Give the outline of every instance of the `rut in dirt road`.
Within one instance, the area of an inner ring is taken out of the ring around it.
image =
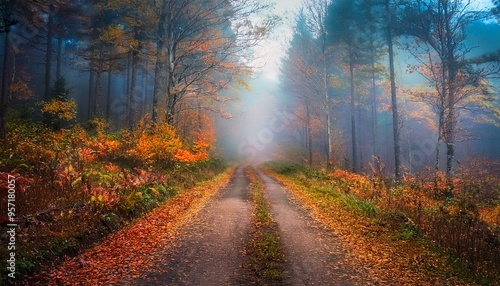
[[[250,182],[243,168],[239,166],[234,173],[230,183],[216,198],[202,209],[191,223],[182,230],[180,235],[168,249],[158,252],[163,260],[142,274],[142,278],[132,281],[123,281],[123,285],[201,285],[206,286],[217,285],[259,285],[254,276],[245,266],[248,258],[244,253],[251,238],[252,230],[256,228],[252,219],[252,211],[253,205],[248,187]],[[348,266],[343,250],[333,235],[322,227],[291,201],[283,187],[273,179],[259,170],[255,170],[265,186],[264,190],[272,217],[275,222],[285,256],[284,268],[285,280],[272,282],[268,285],[354,285],[361,284],[351,277],[359,277],[364,276]]]
[[[256,170],[265,185],[265,191],[269,201],[270,210],[274,220],[278,226],[278,230],[285,253],[286,259],[286,266],[289,277],[286,282],[287,285],[360,285],[360,281],[354,278],[364,276],[364,273],[359,273],[349,265],[346,260],[344,251],[340,244],[330,232],[321,226],[294,203],[290,199],[283,187],[275,180],[265,174],[260,170]]]
[[[244,173],[242,168],[237,168],[230,183],[213,202],[209,203],[197,216],[195,220],[184,230],[174,246],[164,254],[165,260],[162,265],[158,265],[155,273],[144,274],[144,278],[136,281],[131,285],[241,285],[242,278],[243,250],[248,240],[251,224],[251,210],[248,200],[247,189],[249,182]]]

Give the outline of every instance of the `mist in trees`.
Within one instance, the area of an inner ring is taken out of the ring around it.
[[[498,79],[500,50],[498,1],[431,0],[427,1],[383,0],[322,0],[306,1],[296,10],[286,54],[281,61],[279,81],[266,79],[255,74],[253,50],[259,47],[279,20],[272,12],[271,5],[262,1],[190,0],[132,1],[29,1],[1,1],[2,82],[0,112],[0,137],[8,141],[8,116],[38,121],[55,130],[98,118],[109,122],[114,129],[135,129],[145,122],[152,125],[164,123],[175,127],[180,134],[191,134],[217,119],[222,153],[237,157],[259,153],[262,157],[283,156],[313,166],[350,169],[356,172],[380,171],[400,181],[404,174],[430,168],[437,173],[443,171],[450,180],[458,168],[472,156],[499,157],[495,145],[499,139]],[[270,149],[250,144],[251,137],[274,143]]]
[[[0,134],[3,139],[7,139],[6,120],[9,110],[15,111],[25,118],[40,119],[47,125],[53,125],[53,111],[41,110],[40,106],[57,101],[61,109],[67,108],[64,104],[73,99],[78,112],[73,117],[65,119],[67,126],[95,118],[106,120],[115,128],[136,128],[140,120],[182,126],[184,120],[192,120],[188,114],[195,113],[227,116],[223,104],[233,96],[229,93],[221,95],[223,90],[239,88],[244,82],[244,78],[251,74],[250,62],[253,54],[249,51],[266,37],[278,18],[270,13],[270,5],[255,1],[228,1],[224,0],[204,1],[180,0],[145,1],[1,1],[1,42],[3,46],[2,69],[2,94]],[[65,100],[57,97],[58,89],[68,90]]]
[[[500,143],[498,86],[500,41],[498,37],[498,2],[438,0],[427,1],[327,0],[303,2],[302,8],[296,12],[296,25],[283,64],[282,86],[288,95],[289,110],[297,119],[297,128],[290,132],[302,132],[305,140],[297,136],[293,158],[327,168],[338,167],[349,168],[357,172],[379,171],[394,176],[398,182],[404,173],[422,171],[431,167],[437,174],[443,170],[451,190],[454,172],[474,156],[499,158],[500,152],[488,147]],[[317,124],[312,127],[311,117],[317,118]],[[321,77],[326,85],[321,87]]]

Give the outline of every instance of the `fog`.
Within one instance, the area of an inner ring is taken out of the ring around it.
[[[78,108],[77,116],[68,125],[98,117],[107,119],[114,130],[137,126],[141,119],[154,120],[165,118],[185,135],[195,125],[201,128],[202,113],[216,120],[217,155],[233,160],[258,161],[284,159],[319,167],[343,167],[366,173],[377,158],[384,163],[387,173],[393,173],[395,154],[388,44],[386,40],[385,8],[373,1],[322,0],[306,1],[275,1],[274,7],[258,6],[253,14],[240,11],[214,26],[207,18],[192,19],[206,35],[194,37],[184,27],[190,12],[168,24],[182,41],[170,43],[175,37],[158,41],[156,22],[137,14],[139,26],[134,26],[121,16],[133,13],[127,8],[111,3],[103,15],[88,1],[76,1],[64,6],[38,11],[16,3],[12,12],[17,22],[10,30],[11,56],[4,60],[4,73],[18,90],[10,94],[7,104],[23,116],[40,119],[39,102],[50,98],[48,91],[58,74],[65,78],[70,97],[76,101]],[[466,19],[459,34],[450,35],[457,44],[454,51],[454,65],[461,67],[452,74],[453,82],[440,79],[437,72],[453,65],[438,57],[438,45],[421,34],[440,27],[434,6],[445,5],[440,0],[412,1],[394,8],[393,38],[395,83],[399,114],[398,125],[403,166],[412,172],[431,167],[438,157],[441,169],[445,169],[446,153],[460,166],[476,155],[491,159],[500,159],[499,99],[500,27],[497,14],[490,14],[490,1],[471,1],[470,9],[482,9],[470,17],[460,18],[459,11],[454,19]],[[455,90],[455,106],[446,102],[451,97],[443,94],[440,102],[437,96],[444,89]],[[163,17],[156,2],[146,8]],[[214,15],[226,17],[213,7],[201,7]],[[449,115],[444,116],[439,126],[439,108]],[[0,44],[7,46],[6,37],[1,37]],[[24,99],[21,93],[32,94],[29,100]],[[428,21],[435,26],[417,26]],[[185,50],[172,51],[172,47],[180,47]],[[50,26],[50,21],[56,21],[58,25]]]
[[[217,121],[218,150],[225,156],[233,160],[238,160],[256,162],[260,162],[272,159],[276,154],[280,148],[280,144],[285,136],[284,132],[289,120],[289,115],[285,105],[286,96],[281,89],[279,83],[263,74],[261,74],[255,78],[247,80],[252,90],[241,90],[237,100],[229,105],[228,109],[233,116],[231,119],[222,119]]]
[[[273,53],[268,48],[264,57],[267,65],[250,81],[251,91],[242,90],[238,101],[230,107],[235,118],[218,122],[219,150],[227,156],[234,159],[257,161],[276,159],[283,159],[304,163],[308,162],[307,148],[313,148],[313,165],[326,167],[327,140],[325,116],[321,104],[313,103],[315,90],[309,79],[303,78],[302,86],[310,86],[309,90],[297,91],[294,86],[300,79],[289,79],[294,76],[280,71],[291,67],[285,63],[294,60],[293,34],[284,31],[294,31],[297,38],[297,24],[299,11],[296,7],[288,9],[287,19],[278,30],[280,35],[269,46],[282,46]],[[436,126],[438,118],[433,108],[417,102],[410,94],[416,90],[427,90],[432,87],[426,76],[412,70],[423,59],[417,59],[409,46],[414,45],[415,38],[410,36],[397,38],[395,48],[395,68],[400,110],[401,154],[404,168],[410,172],[422,171],[426,168],[431,168],[436,161],[436,148],[438,141]],[[378,62],[382,69],[375,79],[375,108],[370,94],[369,79],[364,74],[356,80],[356,102],[355,113],[359,170],[368,171],[376,156],[380,158],[388,172],[394,167],[393,134],[388,82],[387,48],[383,47]],[[458,166],[465,166],[471,158],[481,157],[493,160],[500,159],[500,131],[497,117],[491,117],[488,110],[467,104],[459,113],[455,157]],[[334,50],[331,55],[332,75],[345,82],[328,88],[329,97],[332,101],[331,111],[333,129],[332,140],[333,146],[331,160],[336,160],[333,165],[349,168],[352,164],[352,133],[348,100],[347,75],[338,73],[338,58],[343,52]],[[462,43],[466,50],[465,59],[474,59],[500,50],[500,25],[489,17],[486,21],[473,21],[465,28],[466,40]],[[306,142],[307,127],[298,113],[300,97],[305,97],[312,110],[311,116],[316,117],[315,130],[310,144]],[[498,74],[492,73],[487,77],[491,103],[498,106],[499,88]],[[439,149],[441,156],[440,168],[445,169],[446,146],[441,141]],[[474,7],[485,9],[491,5],[476,0]],[[486,64],[479,68],[497,70],[498,64]],[[312,52],[304,49],[303,54]]]

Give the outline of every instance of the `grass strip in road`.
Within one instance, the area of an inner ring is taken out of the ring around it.
[[[247,257],[247,261],[244,267],[250,271],[257,285],[280,285],[284,283],[286,276],[284,264],[285,258],[276,223],[272,218],[267,201],[264,194],[264,185],[253,168],[247,167],[245,172],[250,181],[249,188],[251,195],[253,206],[253,220],[254,228],[249,242],[245,251]]]

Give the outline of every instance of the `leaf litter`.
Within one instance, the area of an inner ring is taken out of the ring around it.
[[[129,227],[109,236],[105,241],[82,254],[68,260],[51,272],[43,274],[45,285],[108,285],[117,284],[126,279],[138,278],[144,271],[162,258],[154,255],[158,250],[168,248],[173,240],[179,233],[180,227],[188,223],[209,200],[217,194],[218,190],[228,183],[233,171],[228,171],[211,180],[201,183],[177,196],[167,203],[153,211],[136,223]]]

